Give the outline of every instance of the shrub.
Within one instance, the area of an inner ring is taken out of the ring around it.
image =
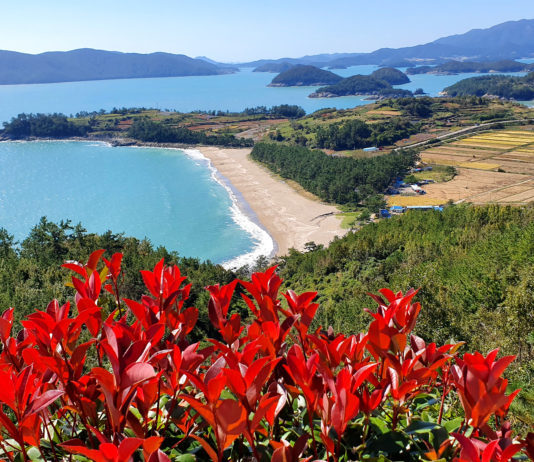
[[[500,377],[514,357],[497,358],[497,349],[485,356],[477,352],[458,357],[459,344],[436,345],[411,334],[421,308],[412,289],[403,295],[384,288],[372,298],[379,304],[366,333],[349,336],[334,333],[332,329],[309,331],[318,306],[313,292],[298,295],[289,289],[281,302],[278,291],[282,282],[273,268],[253,274],[251,282],[238,280],[223,286],[209,286],[209,317],[219,336],[197,344],[187,341],[198,319],[198,309],[187,305],[190,288],[177,266],[166,267],[162,259],[151,271],[141,271],[147,292],[139,301],[120,298],[122,254],[116,253],[108,261],[98,249],[85,264],[69,262],[62,265],[76,274],[71,278],[75,293],[74,306],[52,301],[44,311],[36,311],[22,321],[23,331],[12,336],[13,309],[6,310],[0,319],[0,404],[1,458],[9,460],[66,460],[124,461],[135,460],[269,460],[278,461],[321,460],[410,460],[507,461],[522,449],[532,456],[534,435],[521,442],[513,438],[506,416],[511,402],[518,391],[506,395],[507,380]],[[230,301],[238,283],[245,292],[242,296],[253,316],[247,324],[231,310]]]

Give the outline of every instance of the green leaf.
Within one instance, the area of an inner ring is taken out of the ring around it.
[[[404,431],[407,434],[424,433],[428,433],[436,429],[441,428],[438,424],[432,422],[420,421],[415,421],[407,427]]]
[[[191,454],[184,454],[174,458],[173,460],[180,462],[193,462],[197,460],[195,456]]]
[[[462,417],[458,417],[454,419],[446,422],[445,421],[443,425],[448,432],[451,433],[458,430],[462,424],[464,420]]]
[[[32,447],[27,450],[27,454],[30,460],[44,462],[44,459],[43,459],[39,450],[37,447]]]

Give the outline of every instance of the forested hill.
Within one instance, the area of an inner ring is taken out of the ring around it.
[[[312,66],[297,65],[292,67],[281,73],[274,78],[269,86],[309,86],[328,85],[336,83],[342,80],[340,76],[331,72]]]
[[[135,53],[126,53],[89,49],[80,49],[64,52],[48,52],[34,55],[9,51],[0,51],[0,84],[24,84],[113,79],[161,77],[192,76],[226,74],[235,70],[228,67],[221,67],[201,59],[194,59],[184,55],[164,53],[141,54]]]
[[[354,76],[342,79],[338,83],[319,88],[309,97],[332,97],[358,95],[372,95],[380,97],[403,97],[412,96],[412,92],[408,90],[394,88],[387,81],[370,76],[364,75],[354,75]]]
[[[334,242],[327,248],[320,248],[304,253],[295,252],[281,260],[281,274],[287,286],[299,293],[311,290],[319,292],[318,322],[325,328],[332,324],[334,331],[358,332],[368,323],[368,314],[362,310],[373,305],[367,293],[375,293],[382,287],[405,291],[412,287],[420,289],[416,299],[423,304],[416,335],[431,338],[439,344],[455,341],[467,341],[466,351],[477,350],[486,352],[499,347],[501,355],[518,354],[513,380],[517,384],[531,390],[529,408],[523,411],[527,424],[534,425],[534,396],[531,383],[534,363],[534,208],[488,206],[484,207],[457,206],[446,208],[443,212],[417,211],[369,225]]]
[[[501,75],[495,75],[475,77],[462,80],[444,89],[445,93],[450,96],[482,96],[486,95],[521,101],[530,100],[534,99],[534,72],[522,77],[517,77]]]
[[[511,60],[489,61],[480,62],[458,61],[453,60],[436,66],[420,66],[407,69],[406,73],[411,75],[420,74],[448,74],[471,73],[509,72],[527,72],[534,69],[534,65]]]
[[[385,81],[391,85],[400,85],[405,84],[410,82],[410,80],[405,73],[395,68],[389,67],[384,67],[373,72],[370,76],[376,79]]]

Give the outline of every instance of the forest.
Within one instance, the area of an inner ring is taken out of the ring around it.
[[[534,99],[534,72],[522,77],[517,77],[501,75],[494,75],[475,77],[462,80],[443,90],[450,96],[463,96],[472,95],[481,97],[485,95],[494,96],[521,101],[530,100]]]
[[[338,157],[330,156],[318,150],[310,150],[303,147],[261,142],[255,145],[251,154],[252,159],[259,161],[281,176],[295,181],[308,191],[312,192],[323,200],[340,204],[357,204],[374,195],[382,193],[394,179],[405,174],[417,159],[417,153],[408,150],[366,159],[356,159],[348,157]]]
[[[22,113],[10,120],[12,121],[3,123],[4,129],[0,134],[9,139],[20,139],[32,137],[47,138],[64,138],[78,136],[85,136],[90,126],[79,125],[69,121],[65,115],[56,113],[52,114],[26,114]]]

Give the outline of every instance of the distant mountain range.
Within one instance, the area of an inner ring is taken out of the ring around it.
[[[298,58],[283,58],[275,60],[260,60],[232,65],[217,62],[205,57],[191,58],[182,54],[159,53],[145,54],[116,52],[90,49],[81,49],[64,52],[48,52],[34,55],[9,51],[0,51],[0,84],[21,84],[132,78],[215,75],[235,72],[237,67],[262,67],[272,72],[273,67],[263,65],[281,63],[312,65],[322,68],[326,67],[334,69],[363,64],[371,64],[394,67],[408,66],[416,64],[439,64],[452,59],[460,60],[481,61],[534,57],[534,20],[523,20],[506,22],[487,29],[475,29],[464,34],[445,37],[426,44],[396,49],[383,48],[370,53],[340,53],[311,55]]]
[[[505,22],[487,29],[475,29],[463,34],[445,37],[426,44],[395,49],[389,48],[383,48],[370,53],[345,53],[313,55],[300,58],[283,58],[276,60],[259,60],[251,62],[237,64],[242,67],[257,67],[272,63],[283,62],[294,64],[314,65],[320,67],[328,67],[333,69],[366,64],[401,67],[422,63],[426,64],[441,63],[452,59],[461,60],[468,59],[472,61],[509,59],[530,57],[534,57],[534,19]]]
[[[149,54],[127,53],[89,49],[78,49],[65,52],[48,52],[34,55],[9,51],[0,51],[0,84],[22,84],[113,79],[215,75],[236,72],[235,68],[213,64],[203,59],[194,59],[184,55],[165,53],[155,53]]]

